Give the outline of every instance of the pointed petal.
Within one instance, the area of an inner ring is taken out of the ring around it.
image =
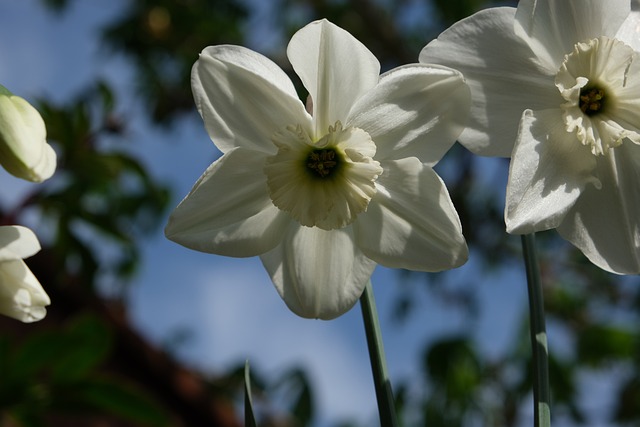
[[[23,261],[19,259],[17,260],[0,262],[0,313],[26,323],[37,321],[45,317],[46,313],[46,306],[50,304],[50,299],[36,278]]]
[[[265,176],[262,169],[266,156],[262,153],[241,148],[236,148],[226,153],[206,170],[190,192],[171,215],[164,233],[169,239],[194,250],[228,256],[241,257],[255,256],[270,250],[279,243],[282,234],[291,219],[273,205],[269,196]]]
[[[326,20],[320,20],[311,23],[300,30],[292,37],[287,50],[288,57],[294,69],[311,95],[313,103],[316,138],[320,137],[338,120],[344,120],[355,101],[379,81],[380,64],[372,53],[361,43],[346,31]]]
[[[261,256],[262,262],[269,273],[276,288],[288,307],[295,313],[302,317],[309,318],[332,319],[348,311],[358,300],[376,265],[373,261],[364,256],[360,250],[353,244],[353,230],[349,227],[328,231],[313,227],[306,227],[295,224],[291,226],[284,237],[282,243],[271,251]]]
[[[436,65],[413,64],[397,68],[381,76],[380,83],[357,101],[350,113],[346,124],[364,129],[376,143],[377,148],[376,159],[399,159],[413,156],[430,165],[437,163],[453,144],[464,128],[467,121],[470,102],[470,92],[460,73],[454,70]]]
[[[533,112],[527,109],[523,116],[510,167],[506,198],[505,220],[508,233],[525,234],[557,227],[589,183],[599,187],[600,183],[595,175],[596,160],[589,147],[582,145],[574,134],[567,132],[562,117],[562,110],[557,109]]]
[[[223,45],[209,47],[202,51],[198,60],[193,66],[191,80],[193,93],[196,105],[211,139],[221,151],[225,152],[237,146],[268,152],[274,152],[275,148],[269,139],[274,133],[288,125],[302,125],[310,129],[310,118],[298,97],[292,83],[285,73],[274,63],[262,55],[240,46]]]
[[[579,42],[584,42],[600,36],[614,37],[630,12],[630,0],[521,0],[518,4],[514,29],[516,34],[529,44],[538,57],[551,68],[559,68],[565,55],[573,51],[574,45]]]
[[[20,259],[26,258],[33,255],[39,251],[41,247],[35,234],[28,228],[21,226],[0,226],[0,262],[4,261]]]
[[[556,107],[564,102],[553,80],[558,67],[549,70],[540,64],[531,50],[513,31],[514,8],[492,8],[477,13],[455,24],[426,46],[420,54],[420,62],[441,64],[459,70],[470,87],[472,100],[470,117],[466,129],[459,138],[460,142],[476,154],[491,156],[510,157],[515,141],[519,122],[523,111],[528,108],[536,110]]]
[[[386,161],[382,163],[384,171],[376,183],[379,188],[366,213],[360,215],[354,225],[356,243],[366,256],[387,267],[424,271],[439,271],[458,267],[466,262],[468,253],[458,216],[443,182],[431,168],[422,164],[415,157],[400,160]]]
[[[637,183],[640,182],[640,146],[626,142],[620,146],[611,150],[609,156],[599,156],[598,161],[597,173],[602,182],[602,188],[588,187],[558,229],[562,236],[576,246],[596,265],[606,270],[619,274],[640,274],[640,188]]]

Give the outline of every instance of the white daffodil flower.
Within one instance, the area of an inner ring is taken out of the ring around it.
[[[13,94],[0,84],[0,163],[8,172],[17,177],[34,182],[41,182],[52,176],[56,167],[56,153],[46,141],[46,130],[44,122],[37,110],[24,99]]]
[[[521,234],[556,228],[562,236],[581,250],[593,263],[606,270],[621,274],[640,273],[640,121],[640,13],[631,10],[630,0],[520,0],[517,9],[506,7],[487,9],[453,25],[421,52],[420,61],[443,64],[461,70],[471,88],[472,96],[471,117],[468,126],[458,140],[468,148],[481,155],[512,157],[506,196],[505,220],[508,232]]]
[[[260,256],[280,295],[292,311],[303,317],[331,319],[347,311],[357,302],[377,263],[390,267],[434,272],[459,266],[467,260],[467,247],[461,232],[460,222],[444,184],[432,168],[456,140],[466,121],[471,94],[459,73],[446,67],[415,64],[397,68],[379,76],[380,64],[370,51],[350,34],[326,20],[311,23],[296,33],[288,46],[287,56],[310,95],[312,113],[307,112],[287,74],[263,56],[243,47],[224,45],[205,48],[192,70],[192,85],[195,101],[212,141],[224,154],[210,166],[172,214],[165,231],[168,238],[194,250],[236,257]]]
[[[26,265],[22,259],[33,255],[40,250],[40,245],[35,235],[30,229],[20,226],[0,226],[0,313],[24,322],[32,322],[40,320],[46,316],[46,306],[50,304],[49,298],[37,279]]]

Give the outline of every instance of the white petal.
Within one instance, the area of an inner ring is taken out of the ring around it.
[[[552,68],[559,68],[565,54],[570,53],[576,43],[590,40],[599,36],[607,36],[613,38],[630,12],[630,0],[519,0],[514,31],[529,44],[539,58]]]
[[[513,27],[515,10],[511,8],[492,8],[477,13],[455,24],[426,46],[420,54],[420,62],[441,64],[461,71],[470,87],[472,96],[471,113],[467,128],[459,138],[460,142],[472,151],[480,155],[509,157],[513,148],[521,115],[526,108],[536,110],[550,108],[560,105],[563,101],[554,83],[554,78],[557,68],[549,69],[542,66],[526,43],[514,34]]]
[[[46,130],[44,121],[37,110],[23,98],[14,95],[4,87],[0,86],[0,162],[7,171],[17,177],[34,182],[41,182],[51,177],[55,170],[56,162],[56,154],[46,140]]]
[[[39,251],[41,247],[35,234],[28,228],[21,226],[0,226],[0,262],[4,261],[22,259],[33,255]]]
[[[623,74],[624,78],[622,83],[619,87],[615,88],[615,107],[606,116],[618,126],[623,128],[626,132],[625,137],[629,138],[639,145],[640,143],[640,55],[636,50],[628,62],[628,66]]]
[[[586,189],[558,229],[561,235],[576,246],[595,264],[601,268],[619,274],[640,274],[640,186],[640,147],[627,142],[611,150],[609,156],[599,156],[597,172],[603,184],[600,189],[590,186]]]
[[[386,161],[382,163],[384,171],[377,181],[378,191],[372,200],[366,213],[361,214],[354,224],[356,243],[365,255],[382,265],[389,267],[423,271],[438,271],[458,267],[466,262],[468,253],[458,216],[443,182],[430,167],[422,164],[415,157],[400,160]]]
[[[290,42],[287,51],[290,62],[312,97],[313,103],[315,127],[315,137],[320,138],[330,126],[339,120],[344,120],[352,106],[359,97],[377,83],[379,78],[380,64],[372,53],[361,43],[346,31],[326,20],[320,20],[311,23],[295,33]]]
[[[41,182],[50,178],[55,172],[57,165],[57,155],[53,148],[46,142],[42,147],[41,155],[38,162],[32,167],[30,180],[34,182]]]
[[[33,274],[22,260],[14,260],[0,262],[0,314],[8,316],[24,322],[32,322],[40,320],[46,315],[46,306],[50,304],[50,299],[38,281]]]
[[[619,29],[615,37],[617,39],[632,47],[636,51],[640,51],[640,12],[636,11],[632,11]],[[634,4],[639,4],[636,0]]]
[[[266,178],[262,170],[265,159],[264,153],[240,148],[236,148],[228,152],[210,166],[200,178],[191,191],[173,212],[165,229],[165,233],[168,238],[182,245],[195,250],[228,256],[241,257],[255,256],[270,250],[278,244],[281,238],[283,231],[291,220],[287,215],[276,208],[269,197],[266,182]]]
[[[262,55],[240,46],[221,45],[208,47],[200,55],[192,70],[192,90],[197,108],[203,119],[208,133],[212,140],[221,151],[225,152],[237,146],[274,153],[275,149],[269,138],[278,130],[288,125],[302,125],[310,127],[311,121],[290,80],[276,64]]]
[[[262,262],[269,273],[276,288],[288,307],[295,313],[302,317],[309,318],[332,319],[348,311],[358,300],[376,265],[373,261],[364,256],[360,250],[353,244],[353,232],[351,227],[335,230],[327,231],[314,227],[313,228],[296,225],[290,227],[281,244],[271,251],[261,256]]]
[[[470,103],[470,92],[460,73],[454,70],[436,65],[413,64],[394,69],[381,76],[380,83],[358,100],[349,114],[347,125],[364,129],[376,143],[377,148],[376,159],[399,159],[413,156],[430,165],[437,163],[459,136],[467,122]]]
[[[596,160],[589,148],[581,144],[574,134],[566,131],[560,109],[533,112],[528,109],[523,115],[519,132],[510,167],[506,198],[505,220],[508,233],[525,234],[557,227],[589,183],[599,187],[600,183],[594,175]]]

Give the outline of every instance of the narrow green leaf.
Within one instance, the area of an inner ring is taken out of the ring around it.
[[[250,373],[249,363],[247,359],[245,364],[244,375],[244,386],[245,398],[245,427],[258,427],[256,422],[253,410],[253,406],[251,394]]]

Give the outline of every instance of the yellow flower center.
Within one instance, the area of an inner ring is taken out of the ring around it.
[[[375,154],[376,148],[368,133],[358,128],[344,128],[338,120],[334,126],[330,126],[327,133],[315,142],[301,126],[289,126],[273,135],[272,140],[278,149],[277,153],[267,159],[264,169],[270,197],[274,205],[280,209],[287,212],[302,225],[330,230],[345,227],[354,221],[359,213],[364,212],[376,191],[375,182],[382,171],[379,163],[372,158]]]
[[[331,148],[326,149],[312,149],[307,158],[306,165],[311,172],[312,176],[324,179],[333,175],[339,168],[342,163],[340,156],[335,149]]]
[[[597,88],[583,88],[580,93],[579,102],[579,107],[582,112],[588,116],[591,116],[598,113],[603,109],[605,100],[605,93],[603,89]]]
[[[640,137],[633,127],[637,125],[637,116],[634,105],[628,101],[634,99],[633,93],[637,86],[637,72],[632,72],[632,64],[639,59],[638,54],[629,46],[618,40],[605,37],[601,37],[584,42],[576,43],[574,50],[566,55],[555,77],[556,86],[566,102],[560,105],[567,131],[575,134],[579,142],[588,147],[594,155],[606,155],[610,149],[620,146],[627,137],[635,141]]]

